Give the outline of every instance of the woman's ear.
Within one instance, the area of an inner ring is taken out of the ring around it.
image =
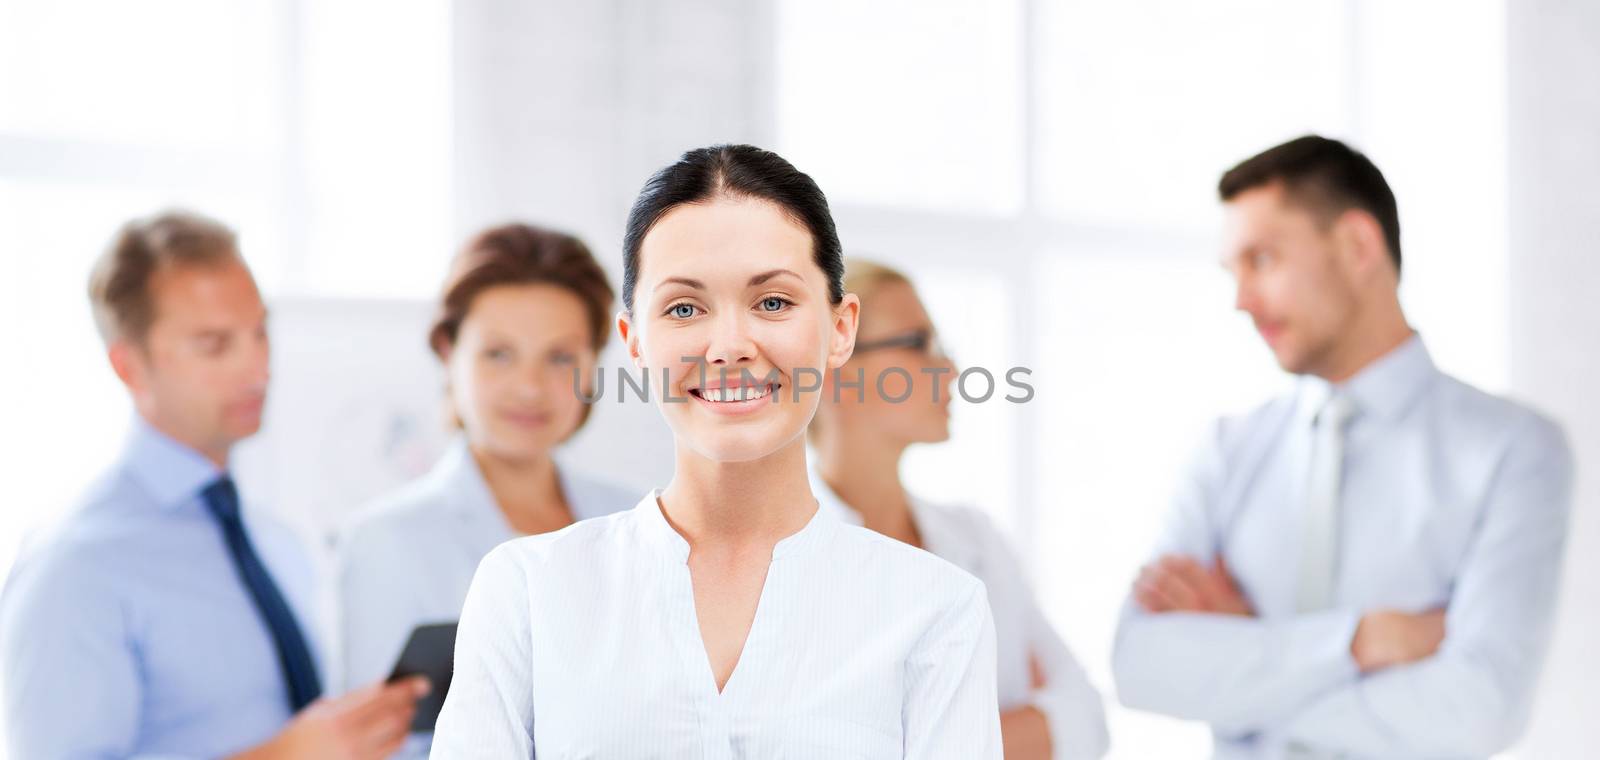
[[[860,301],[855,293],[846,293],[839,304],[832,308],[832,316],[833,320],[828,357],[828,369],[840,368],[847,362],[853,353],[860,316]]]
[[[616,325],[619,337],[625,347],[629,357],[636,368],[642,368],[642,361],[638,341],[638,335],[631,322],[631,315],[624,309],[616,314]]]
[[[442,339],[435,344],[435,352],[442,368],[443,388],[443,410],[447,424],[454,429],[465,429],[455,399],[455,390],[454,374],[464,369],[452,362],[456,348],[454,340]]]

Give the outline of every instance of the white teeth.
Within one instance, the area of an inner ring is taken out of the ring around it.
[[[742,386],[733,388],[701,389],[698,393],[706,400],[716,402],[729,402],[759,399],[767,396],[771,391],[771,386],[754,387],[750,386]]]

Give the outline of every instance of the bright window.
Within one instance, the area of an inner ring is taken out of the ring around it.
[[[888,2],[778,2],[778,98],[776,103],[779,151],[831,191],[833,201],[991,214],[1015,214],[1023,198],[1020,37],[1022,27],[1016,0],[892,0]]]
[[[874,5],[778,0],[778,124],[780,149],[815,176],[833,201],[847,251],[892,262],[913,276],[936,323],[990,363],[1031,365],[1037,398],[1021,408],[957,405],[952,441],[912,451],[904,474],[914,490],[982,506],[1008,531],[1034,576],[1044,607],[1106,695],[1116,758],[1205,758],[1211,748],[1205,727],[1120,708],[1108,669],[1116,616],[1134,574],[1151,546],[1180,471],[1209,419],[1256,404],[1289,385],[1244,319],[1232,311],[1232,285],[1218,264],[1217,178],[1230,165],[1270,145],[1311,131],[1352,141],[1382,166],[1401,200],[1406,262],[1402,299],[1444,369],[1493,390],[1505,384],[1503,19],[1493,2],[1386,4],[1260,0],[1095,2],[1060,0]],[[1432,39],[1446,7],[1453,32],[1418,56],[1414,41]]]
[[[90,265],[124,221],[171,207],[186,207],[217,218],[237,230],[243,252],[270,302],[291,295],[431,297],[452,248],[449,176],[449,4],[336,3],[176,0],[65,0],[58,2],[0,2],[0,253],[9,276],[0,277],[0,336],[10,357],[0,378],[0,397],[11,400],[0,450],[7,467],[9,508],[0,511],[0,575],[8,571],[24,532],[72,503],[119,450],[131,411],[92,325],[85,291]],[[365,55],[351,55],[352,40],[360,40]]]

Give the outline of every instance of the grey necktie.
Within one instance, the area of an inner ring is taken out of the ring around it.
[[[1304,510],[1299,574],[1296,601],[1297,611],[1302,614],[1330,608],[1333,604],[1339,552],[1339,521],[1345,428],[1356,410],[1348,397],[1336,392],[1323,403],[1313,422],[1313,439]],[[1286,757],[1296,760],[1321,760],[1338,756],[1294,742],[1287,747]]]
[[[1336,392],[1328,398],[1316,415],[1313,425],[1313,440],[1306,494],[1296,609],[1303,614],[1332,607],[1337,570],[1339,522],[1345,427],[1355,411],[1348,397]]]

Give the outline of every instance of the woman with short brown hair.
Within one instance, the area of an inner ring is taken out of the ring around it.
[[[416,625],[456,621],[477,563],[495,546],[516,537],[553,531],[580,520],[628,508],[637,500],[633,494],[572,472],[556,463],[552,452],[584,424],[590,409],[576,391],[574,375],[592,384],[597,359],[608,338],[613,292],[604,272],[583,243],[572,236],[524,224],[507,224],[480,232],[457,255],[441,295],[439,313],[428,335],[428,343],[445,367],[447,408],[459,435],[430,473],[361,511],[342,537],[340,551],[345,683],[356,684],[387,676]],[[408,749],[425,751],[426,738],[416,738]]]

